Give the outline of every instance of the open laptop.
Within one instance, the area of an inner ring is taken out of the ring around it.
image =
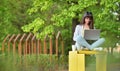
[[[84,33],[84,38],[87,40],[96,40],[100,38],[100,29],[92,29],[88,30],[85,30]]]

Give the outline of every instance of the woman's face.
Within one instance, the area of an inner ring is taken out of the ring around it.
[[[91,21],[90,17],[85,17],[85,24],[89,24]]]

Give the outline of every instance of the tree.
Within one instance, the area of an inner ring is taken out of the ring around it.
[[[110,37],[112,37],[116,38],[116,36],[120,36],[120,31],[118,30],[120,26],[119,27],[119,23],[120,21],[116,21],[115,17],[118,17],[113,14],[115,12],[119,13],[116,11],[120,8],[118,4],[117,6],[117,3],[120,3],[120,1],[114,0],[115,1],[107,0],[74,0],[56,0],[58,1],[52,0],[34,0],[33,3],[32,8],[28,9],[28,13],[31,15],[35,15],[36,17],[36,19],[34,20],[29,24],[22,27],[23,31],[26,32],[33,32],[38,38],[45,37],[43,36],[47,34],[51,35],[54,32],[61,31],[63,36],[65,40],[66,46],[71,46],[71,41],[72,35],[72,19],[77,17],[77,18],[81,19],[82,16],[84,12],[88,10],[93,12],[95,19],[95,27],[98,28],[102,29],[102,35],[100,36],[107,37],[110,39],[111,42],[111,38],[109,38],[108,33],[113,34],[115,35],[110,35]],[[113,41],[114,42],[107,43],[106,42],[107,46],[111,46],[110,43],[117,43]],[[115,40],[118,41],[118,39]],[[108,42],[108,39],[107,40]]]
[[[5,37],[9,34],[14,34],[23,32],[21,29],[22,26],[30,22],[32,22],[30,21],[34,18],[32,16],[32,18],[29,16],[28,16],[27,12],[26,12],[29,7],[30,9],[30,4],[32,3],[31,0],[27,1],[29,0],[20,0],[22,1],[12,0],[13,1],[9,0],[0,0],[0,17],[1,15],[0,20],[0,42],[1,44],[2,42]],[[0,48],[1,46],[1,45],[0,43]]]

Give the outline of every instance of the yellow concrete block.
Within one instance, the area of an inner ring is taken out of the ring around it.
[[[77,67],[77,71],[85,71],[85,54],[77,54],[78,62],[77,60],[78,66]]]
[[[71,50],[69,53],[69,71],[77,71],[77,65],[78,67],[77,60],[78,62],[77,57],[77,51],[72,52]]]
[[[100,51],[69,51],[69,71],[85,71],[85,55],[87,54],[91,55],[89,54],[95,54],[96,56],[96,71],[106,71],[106,52]]]
[[[105,54],[97,54],[96,57],[96,71],[106,71],[106,61],[107,55]]]

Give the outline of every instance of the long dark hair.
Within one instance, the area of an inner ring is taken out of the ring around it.
[[[91,21],[90,21],[89,25],[90,29],[94,29],[94,22],[92,12],[85,12],[85,13],[80,24],[83,24],[81,25],[85,24],[85,19],[86,17],[90,18]]]

